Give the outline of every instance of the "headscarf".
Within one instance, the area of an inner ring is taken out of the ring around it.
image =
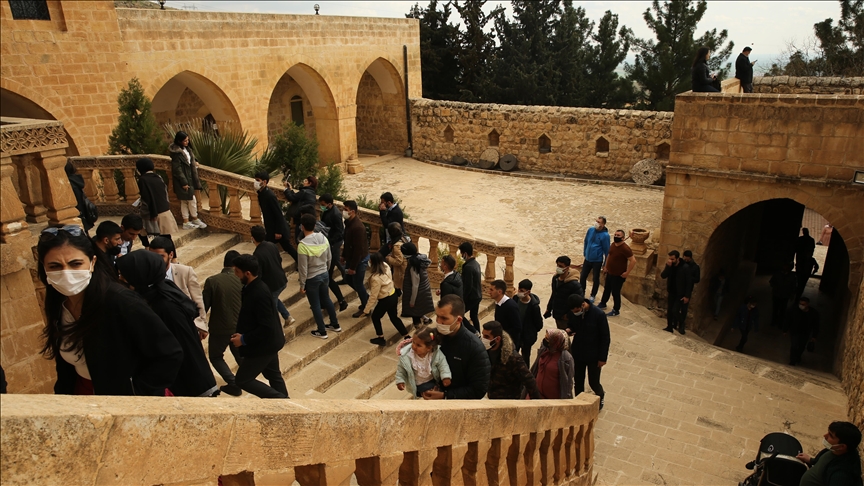
[[[548,350],[553,353],[561,352],[567,348],[568,339],[565,331],[560,329],[547,329],[546,334],[546,341],[548,344]]]
[[[153,171],[155,168],[154,164],[152,160],[148,158],[142,158],[136,161],[136,168],[140,175],[150,171]]]
[[[116,266],[122,276],[134,289],[152,305],[157,303],[161,300],[167,300],[178,304],[191,320],[199,315],[197,305],[172,282],[165,279],[166,269],[164,260],[158,255],[146,249],[139,249],[117,259]]]

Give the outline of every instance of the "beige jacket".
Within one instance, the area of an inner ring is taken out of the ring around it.
[[[407,261],[401,251],[401,247],[405,241],[405,237],[394,243],[390,253],[385,257],[385,261],[393,270],[393,284],[396,289],[401,289],[404,278],[404,273],[407,266]]]
[[[192,267],[180,264],[172,263],[171,268],[175,285],[197,305],[199,312],[199,316],[195,320],[196,327],[205,332],[209,332],[206,318],[206,314],[201,287],[197,279],[197,275]]]
[[[390,276],[390,267],[385,263],[384,266],[384,273],[380,274],[370,274],[369,281],[369,299],[365,308],[367,313],[371,314],[377,304],[379,299],[383,299],[395,293],[393,280]]]

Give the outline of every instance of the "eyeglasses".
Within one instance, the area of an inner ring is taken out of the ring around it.
[[[54,238],[58,235],[60,231],[63,231],[71,236],[76,237],[83,235],[83,230],[80,226],[76,225],[65,225],[61,227],[48,227],[43,230],[40,235],[40,241],[48,241]]]

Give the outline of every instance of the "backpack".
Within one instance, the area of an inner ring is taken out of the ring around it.
[[[83,216],[89,224],[94,225],[99,218],[98,209],[96,205],[84,195],[84,212]]]

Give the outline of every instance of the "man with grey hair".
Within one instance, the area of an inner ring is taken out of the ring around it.
[[[595,221],[595,225],[588,229],[586,236],[583,243],[583,250],[584,260],[580,276],[580,284],[582,288],[587,290],[586,282],[589,271],[594,275],[592,277],[593,283],[590,296],[587,300],[593,303],[598,293],[601,269],[603,268],[610,249],[610,237],[606,225],[607,219],[603,216],[598,216]]]

